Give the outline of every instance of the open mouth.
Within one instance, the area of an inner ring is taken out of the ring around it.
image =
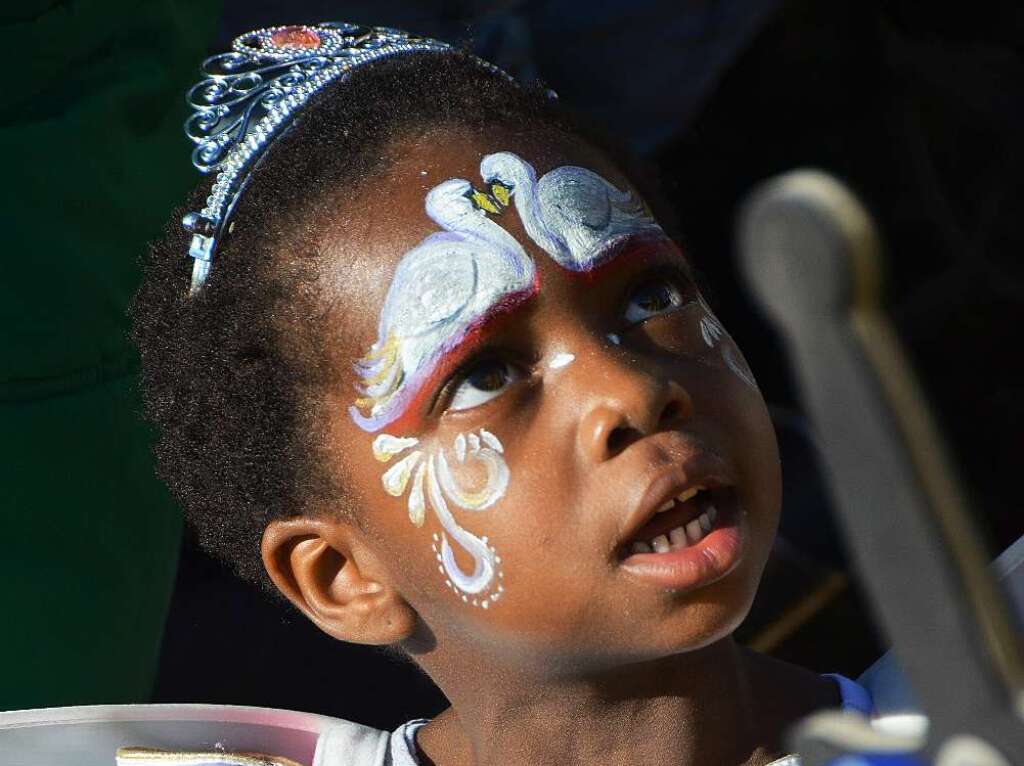
[[[618,549],[618,563],[623,572],[644,583],[672,591],[685,591],[714,583],[731,573],[743,559],[748,535],[746,517],[734,486],[711,486],[695,483],[661,505]]]
[[[620,547],[620,557],[624,558],[633,554],[649,553],[662,554],[696,545],[715,529],[721,518],[720,508],[725,507],[726,494],[732,491],[728,487],[712,489],[699,485],[684,490],[661,506],[650,520],[637,530],[628,541]]]

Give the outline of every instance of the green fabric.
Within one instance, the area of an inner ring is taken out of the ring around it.
[[[4,521],[0,584],[5,623],[0,639],[0,709],[76,704],[146,701],[154,677],[164,616],[173,583],[181,526],[180,513],[153,474],[149,431],[138,418],[137,361],[127,338],[125,310],[139,279],[138,257],[195,180],[181,126],[187,114],[182,93],[195,80],[221,6],[216,2],[5,2],[0,18],[8,63],[0,121],[3,170],[4,275],[0,288],[0,507]]]

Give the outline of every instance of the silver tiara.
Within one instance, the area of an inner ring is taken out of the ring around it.
[[[182,224],[193,235],[188,253],[194,260],[190,294],[194,294],[205,282],[218,244],[230,228],[228,222],[236,203],[268,146],[286,131],[293,117],[317,91],[362,64],[411,51],[443,51],[451,46],[436,40],[417,37],[396,29],[328,22],[310,26],[279,26],[252,31],[233,40],[232,51],[211,57],[202,62],[205,77],[187,92],[187,101],[193,112],[185,124],[185,133],[196,144],[191,161],[203,173],[218,172],[203,210],[185,215]],[[481,61],[482,66],[501,72],[494,66]]]

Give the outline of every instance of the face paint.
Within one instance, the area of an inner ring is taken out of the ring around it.
[[[536,266],[520,244],[488,215],[498,215],[513,202],[529,237],[565,270],[589,274],[618,255],[617,243],[640,234],[666,237],[633,194],[621,191],[592,171],[570,165],[556,168],[537,180],[534,168],[511,152],[484,156],[480,169],[489,191],[476,190],[467,180],[452,179],[433,188],[426,197],[426,214],[444,230],[429,236],[400,260],[380,314],[376,341],[356,366],[361,396],[349,410],[354,423],[369,433],[401,422],[457,359],[458,350],[480,334],[491,318],[524,303],[540,289]],[[477,537],[458,524],[449,505],[468,511],[486,511],[504,495],[510,476],[499,439],[485,429],[457,436],[450,451],[417,449],[418,439],[381,434],[372,442],[375,458],[385,464],[397,459],[381,476],[385,492],[399,498],[408,492],[407,511],[414,525],[423,526],[428,504],[444,531],[434,535],[433,547],[444,582],[467,603],[486,609],[504,593],[499,555],[485,537]],[[479,462],[485,477],[469,488],[457,477],[457,467]],[[463,570],[455,558],[452,541],[474,560],[471,573]],[[562,352],[551,361],[552,370],[567,366],[576,357]],[[607,336],[618,346],[618,335]]]
[[[487,192],[477,190],[465,179],[451,179],[429,191],[426,201],[426,214],[444,230],[428,237],[400,260],[380,315],[377,341],[356,366],[361,396],[350,410],[351,418],[366,431],[375,432],[395,421],[408,411],[442,361],[493,317],[524,302],[539,290],[535,265],[520,244],[504,229],[486,216],[499,213],[513,201],[529,237],[564,269],[587,273],[616,256],[615,243],[638,234],[665,235],[630,191],[621,191],[591,170],[574,166],[557,167],[538,180],[532,166],[513,153],[502,152],[483,157],[480,174],[490,187]]]
[[[490,197],[474,190],[467,180],[453,179],[438,185],[426,196],[426,213],[445,230],[431,235],[403,257],[397,268],[380,315],[377,341],[355,367],[361,379],[360,397],[350,409],[351,418],[364,430],[374,432],[395,421],[407,409],[441,359],[493,315],[509,309],[531,297],[538,289],[535,265],[520,245],[506,230],[488,218],[474,197],[480,195],[493,205]]]
[[[582,167],[564,166],[553,169],[538,180],[533,167],[515,154],[503,152],[486,156],[481,163],[481,175],[487,183],[497,183],[509,190],[526,231],[533,241],[563,268],[575,272],[589,271],[614,255],[614,243],[623,238],[645,233],[665,235],[647,212],[642,202],[629,191],[621,191],[597,174]]]
[[[382,475],[382,485],[388,494],[399,498],[409,489],[407,505],[410,520],[417,526],[423,526],[428,503],[443,529],[440,535],[435,534],[433,547],[441,574],[445,576],[446,585],[462,597],[464,602],[486,609],[503,595],[501,559],[486,537],[478,537],[459,526],[448,503],[468,511],[484,511],[491,507],[504,495],[510,476],[501,442],[486,429],[456,436],[450,456],[443,447],[429,452],[412,449],[419,444],[419,440],[382,434],[374,440],[374,454],[387,455],[386,462],[403,451],[411,450]],[[481,463],[486,477],[469,487],[455,475],[457,468],[475,462]],[[464,572],[456,560],[450,540],[454,541],[474,560],[473,572]],[[388,447],[406,445],[400,450],[389,454]]]
[[[375,439],[373,443],[373,452],[376,459],[381,462],[387,462],[394,456],[418,443],[418,440],[411,438],[404,438],[394,437],[387,434],[382,434]]]
[[[713,314],[705,301],[701,298],[700,303],[705,312],[700,321],[700,328],[703,339],[705,343],[709,348],[713,348],[718,342],[721,337],[725,334],[725,330],[717,318]]]
[[[722,352],[723,358],[727,366],[742,380],[751,387],[756,389],[758,387],[755,379],[749,367],[744,360],[730,344],[724,344]]]
[[[549,364],[549,369],[560,369],[569,365],[576,359],[574,354],[562,352],[555,355]]]
[[[728,335],[703,298],[700,298],[700,304],[703,309],[704,313],[700,320],[701,333],[705,343],[710,348],[714,348],[722,337]],[[720,347],[723,360],[729,369],[745,383],[754,388],[758,388],[752,373],[744,360],[733,347],[732,343],[725,343]]]

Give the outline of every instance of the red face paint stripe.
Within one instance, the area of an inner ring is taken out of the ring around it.
[[[597,254],[594,259],[600,262],[592,269],[580,272],[565,270],[571,277],[589,283],[605,279],[629,267],[635,266],[638,261],[654,261],[656,256],[663,256],[667,252],[680,260],[688,271],[692,271],[689,263],[676,243],[664,236],[640,235],[612,245],[604,252]]]
[[[539,276],[535,275],[534,282],[528,290],[507,296],[492,306],[487,312],[472,323],[454,346],[442,352],[433,369],[419,386],[400,415],[386,426],[392,430],[406,432],[419,430],[423,427],[428,402],[439,385],[468,357],[499,330],[514,316],[515,310],[523,306],[539,292],[540,284]]]

